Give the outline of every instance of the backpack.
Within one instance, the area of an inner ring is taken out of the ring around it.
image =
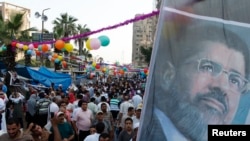
[[[42,98],[44,99],[41,99],[36,102],[36,107],[35,105],[36,110],[36,114],[39,115],[43,115],[48,114],[49,110],[49,108],[51,101],[48,99]]]

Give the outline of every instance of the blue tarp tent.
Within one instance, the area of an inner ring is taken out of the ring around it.
[[[67,91],[66,90],[71,84],[71,76],[67,74],[59,73],[58,73],[51,71],[44,67],[41,67],[38,71],[30,68],[28,67],[19,67],[15,69],[19,75],[27,78],[32,79],[42,84],[47,87],[50,87],[51,85],[51,83],[53,83],[55,84],[55,88],[58,88],[58,85],[61,84],[62,84],[63,88],[63,91]]]
[[[61,73],[54,72],[49,70],[45,67],[40,67],[38,71],[42,73],[49,75],[47,76],[62,78],[68,78],[71,76],[69,74]]]

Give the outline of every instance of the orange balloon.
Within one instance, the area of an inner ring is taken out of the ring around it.
[[[65,42],[62,40],[57,40],[55,43],[55,48],[57,48],[59,50],[63,49],[65,45]]]
[[[47,44],[43,44],[42,46],[42,50],[43,52],[47,52],[49,48]]]
[[[67,66],[67,62],[66,61],[62,61],[63,68],[64,67],[66,67]]]
[[[36,55],[39,56],[41,55],[41,52],[37,50],[36,51]]]
[[[57,58],[58,56],[58,54],[56,53],[52,55],[54,56],[52,57]]]
[[[51,60],[51,62],[54,62],[55,60],[56,59],[52,57]]]
[[[124,72],[123,70],[122,70],[120,70],[120,74],[122,74],[123,76]]]

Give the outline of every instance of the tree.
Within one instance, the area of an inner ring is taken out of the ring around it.
[[[140,50],[145,59],[145,62],[149,64],[150,62],[152,51],[152,47],[150,47],[146,48],[142,46],[141,45]]]
[[[28,42],[32,41],[32,38],[29,34],[30,31],[38,31],[37,28],[32,27],[32,28],[27,29],[22,31],[20,31],[20,37],[18,37],[18,40],[24,42]],[[31,56],[29,53],[28,55],[26,50],[24,54],[25,54],[25,60],[24,58],[25,62],[25,66],[31,66],[32,65],[31,60]]]
[[[75,22],[79,21],[78,20],[78,19],[72,16],[69,16],[68,13],[62,13],[59,18],[56,18],[52,23],[54,24],[53,31],[55,39],[58,39],[68,37],[75,34],[76,32],[77,34]],[[60,68],[60,67],[58,63],[55,63],[55,70],[61,69]],[[60,53],[63,52],[55,48],[55,52],[58,53]],[[65,55],[68,55],[68,53],[69,52],[65,51]],[[68,42],[70,41],[65,41]],[[67,62],[67,59],[66,60]]]
[[[81,37],[83,38],[79,38],[75,40],[75,44],[78,45],[79,53],[80,56],[83,55],[84,41],[87,41],[88,39],[88,37]],[[76,28],[77,30],[77,34],[83,34],[91,31],[89,30],[91,29],[87,28],[87,25],[86,24],[83,26],[79,24],[78,25]]]
[[[97,63],[98,61],[101,66],[104,61],[103,57],[99,57],[97,60]]]
[[[74,16],[69,16],[68,13],[62,13],[60,18],[56,18],[52,23],[54,24],[54,28],[53,29],[55,33],[56,31],[57,38],[69,37],[69,36],[74,34],[75,32],[76,34],[76,27],[75,22],[79,20],[78,19],[73,17]]]
[[[91,59],[92,58],[92,54],[88,51],[90,50],[87,50],[85,47],[83,50],[83,54],[85,57],[85,61],[87,61],[87,59]]]
[[[2,15],[0,15],[0,45],[7,44],[11,43],[9,42],[11,41],[7,31],[7,27],[5,21],[3,19]]]
[[[20,30],[23,24],[23,17],[25,13],[19,13],[12,15],[9,20],[8,19],[6,23],[7,29],[7,30],[10,34],[10,36],[12,40],[15,39],[17,38],[15,37],[17,37]]]
[[[0,17],[0,36],[0,41],[2,41],[2,44],[10,44],[12,40],[27,41],[27,42],[31,41],[31,37],[29,36],[29,32],[32,31],[37,31],[37,29],[33,27],[28,29],[22,30],[21,29],[21,28],[23,24],[23,17],[25,13],[16,13],[12,14],[9,20],[5,21],[4,21],[2,17]],[[25,54],[25,65],[28,66],[31,64],[31,55],[26,54],[26,51]]]

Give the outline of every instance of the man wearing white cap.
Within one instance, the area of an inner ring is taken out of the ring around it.
[[[66,140],[70,141],[74,139],[74,131],[71,125],[67,122],[65,122],[65,116],[63,112],[59,111],[55,116],[57,116],[58,124],[57,126],[59,130],[61,137],[62,140]],[[51,128],[51,132],[53,133],[53,128]]]

